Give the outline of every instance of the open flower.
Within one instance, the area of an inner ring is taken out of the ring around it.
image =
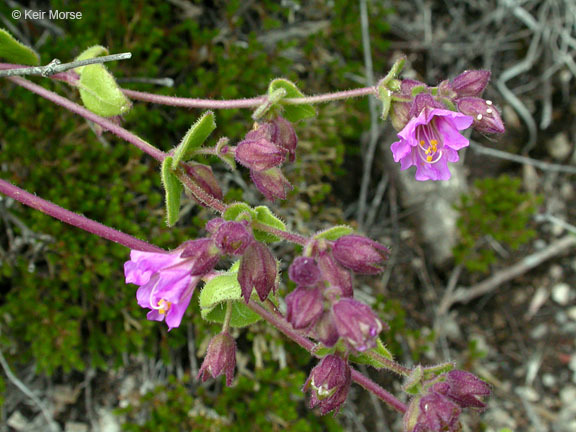
[[[209,239],[200,239],[187,242],[172,252],[147,252],[131,250],[130,260],[125,263],[124,267],[126,282],[140,285],[136,293],[138,305],[151,310],[147,313],[147,320],[161,321],[165,320],[170,330],[180,325],[183,316],[189,304],[195,288],[203,275],[211,270],[217,262],[219,255],[218,249],[213,245]]]
[[[392,144],[391,148],[395,162],[400,162],[402,171],[412,166],[416,166],[416,180],[422,181],[429,180],[448,180],[451,176],[447,163],[459,161],[459,157],[457,151],[469,145],[469,141],[459,131],[469,128],[473,122],[473,118],[463,114],[440,108],[426,106],[417,117],[413,117],[398,134],[400,140]]]

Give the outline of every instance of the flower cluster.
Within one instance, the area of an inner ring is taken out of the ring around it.
[[[244,298],[247,303],[254,289],[263,301],[277,285],[277,263],[267,246],[255,240],[249,223],[228,221],[218,218],[210,221],[206,226],[211,237],[187,241],[173,251],[157,253],[153,252],[131,251],[131,258],[124,266],[126,281],[140,286],[137,291],[137,299],[139,306],[150,309],[146,319],[158,321],[165,320],[170,330],[179,326],[196,286],[204,276],[211,272],[221,257],[227,255],[241,257],[241,261],[238,276]]]
[[[293,188],[280,169],[280,167],[285,161],[293,162],[298,141],[295,131],[291,123],[279,116],[270,121],[257,124],[236,147],[235,154],[236,161],[250,169],[250,177],[261,193],[270,200],[278,199],[286,199],[287,191]]]
[[[346,359],[348,352],[363,352],[375,347],[377,337],[385,325],[369,306],[353,298],[352,271],[365,274],[374,274],[381,271],[383,262],[388,258],[389,250],[384,246],[368,238],[356,235],[346,235],[333,242],[322,240],[314,240],[305,248],[306,256],[296,257],[289,269],[289,278],[298,285],[286,298],[287,308],[287,319],[295,329],[303,330],[306,334],[330,348],[335,347],[337,353],[325,356],[312,371],[303,389],[311,392],[309,404],[311,408],[318,405],[322,414],[337,410],[346,399],[350,382],[350,368]]]
[[[452,176],[447,163],[459,161],[458,150],[469,145],[469,141],[459,132],[470,127],[484,133],[503,133],[505,129],[499,113],[490,101],[480,97],[489,81],[490,72],[482,69],[477,71],[466,71],[451,81],[444,81],[436,88],[430,88],[426,84],[413,80],[405,80],[401,82],[391,109],[391,116],[394,127],[399,130],[399,140],[391,145],[394,160],[401,163],[401,170],[416,166],[415,178],[420,181],[431,180],[448,180]]]
[[[366,274],[373,274],[381,271],[383,263],[390,253],[386,247],[368,238],[357,235],[346,235],[333,242],[322,240],[315,240],[307,247],[309,255],[295,258],[289,269],[289,276],[298,286],[286,297],[287,311],[287,318],[294,328],[304,330],[312,337],[320,341],[327,347],[333,347],[340,339],[353,351],[362,352],[374,347],[376,343],[376,337],[385,326],[370,307],[353,298],[352,276],[351,271]]]
[[[423,384],[423,390],[420,395],[413,398],[404,417],[404,432],[456,432],[461,430],[459,419],[462,409],[467,408],[482,410],[486,406],[482,399],[489,396],[491,392],[490,387],[472,373],[460,370],[452,370],[437,377]]]

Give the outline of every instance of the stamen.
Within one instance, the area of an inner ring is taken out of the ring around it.
[[[486,110],[487,115],[488,114],[490,114],[494,111],[493,110],[489,108],[489,109]]]
[[[486,104],[488,105],[492,105],[494,103],[490,100],[486,100]]]
[[[476,117],[477,122],[478,121],[482,120],[483,117],[482,114],[478,114]]]

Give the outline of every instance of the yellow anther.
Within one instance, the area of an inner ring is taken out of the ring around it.
[[[429,156],[426,157],[427,162],[432,162],[433,158],[430,154]]]
[[[163,315],[164,314],[165,314],[169,311],[171,306],[171,302],[166,301],[163,299],[161,299],[158,303],[159,309],[159,313]]]
[[[420,145],[422,145],[422,147],[425,143],[425,141],[424,140],[420,140]]]

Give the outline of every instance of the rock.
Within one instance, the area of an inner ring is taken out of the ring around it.
[[[551,296],[554,301],[559,304],[565,306],[570,302],[572,295],[570,287],[567,283],[559,283],[554,285],[552,289]]]
[[[562,161],[566,159],[571,154],[572,148],[569,138],[565,132],[561,132],[556,134],[552,139],[546,142],[546,147],[548,152],[552,158],[558,161]]]
[[[63,432],[88,432],[89,430],[88,425],[83,423],[75,422],[67,422],[65,425],[65,431]]]
[[[571,320],[576,321],[576,306],[572,306],[574,307],[570,307],[567,311],[567,315]]]

